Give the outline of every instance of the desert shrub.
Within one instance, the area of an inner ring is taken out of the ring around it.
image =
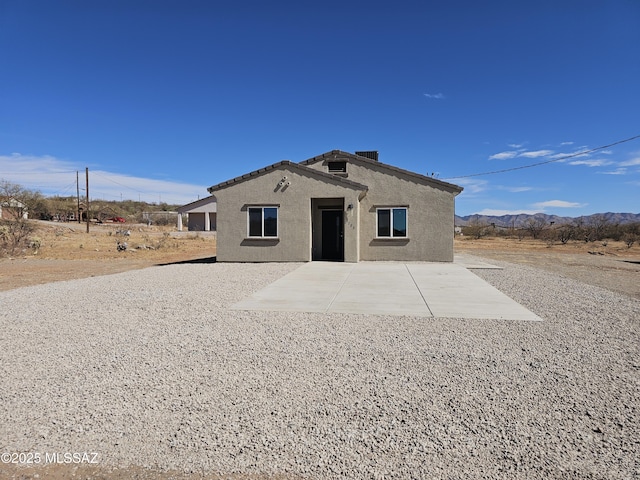
[[[632,233],[628,232],[623,235],[623,240],[627,247],[627,248],[631,248],[638,240],[638,236],[634,233]]]
[[[553,230],[549,229],[543,231],[538,234],[540,239],[544,240],[548,246],[552,246],[557,240],[558,242],[558,234],[557,230]]]
[[[34,250],[34,254],[37,254],[42,245],[42,240],[38,237],[31,237],[31,238],[29,242],[29,247]]]
[[[635,238],[636,240],[640,239],[640,223],[631,223],[622,226],[621,229],[622,230],[621,235],[622,240],[626,242],[628,238]]]
[[[500,228],[497,227],[493,229],[492,236],[504,238],[508,238],[512,236],[514,234],[513,233],[512,229],[502,227]]]
[[[28,220],[20,219],[18,220],[6,220],[0,221],[0,255],[5,256],[10,256],[19,254],[31,247],[31,237],[36,228]]]
[[[576,231],[572,225],[564,225],[558,229],[558,237],[560,241],[563,245],[568,243],[571,240],[575,238]]]
[[[466,226],[462,227],[462,231],[463,235],[471,237],[475,239],[479,239],[489,234],[491,227],[484,223],[473,221],[475,222],[471,222]]]
[[[168,232],[164,232],[162,237],[157,243],[155,247],[157,249],[165,249],[174,248],[178,247],[178,244]]]
[[[593,215],[590,219],[588,226],[591,232],[590,238],[592,238],[592,241],[600,241],[604,239],[608,230],[611,225],[607,219],[604,215]]]
[[[532,217],[527,220],[524,227],[529,233],[533,239],[539,238],[545,229],[547,225],[546,220],[543,218]]]
[[[551,229],[545,232],[545,236],[553,236],[554,240],[559,242],[564,245],[568,243],[571,240],[575,238],[576,232],[574,225],[565,224],[553,229]]]

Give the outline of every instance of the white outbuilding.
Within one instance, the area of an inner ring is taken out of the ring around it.
[[[183,231],[183,215],[188,215],[187,226],[188,231],[216,231],[217,204],[215,196],[208,196],[208,197],[195,201],[178,208],[178,214],[177,225],[178,231]]]

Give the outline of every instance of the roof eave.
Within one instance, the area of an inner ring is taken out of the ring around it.
[[[356,182],[310,168],[304,165],[286,160],[284,160],[262,168],[220,183],[206,189],[211,194],[217,191],[266,173],[271,170],[277,169],[283,166],[287,166],[294,169],[298,169],[307,174],[340,184],[346,187],[353,188],[362,191],[368,190],[367,186]]]
[[[380,167],[416,178],[428,183],[434,184],[439,187],[447,189],[456,195],[460,194],[464,190],[460,186],[414,172],[381,162],[340,150],[333,150],[300,162],[303,165],[310,165],[334,156],[346,156],[367,164]]]

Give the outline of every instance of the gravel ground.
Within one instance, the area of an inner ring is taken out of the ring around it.
[[[477,274],[543,318],[544,322],[438,319],[330,314],[230,311],[227,307],[296,268],[297,264],[235,264],[173,265],[0,292],[0,452],[97,452],[100,466],[131,466],[201,473],[283,475],[289,478],[510,478],[615,479],[640,478],[640,301],[530,267],[501,263],[505,270],[476,270]]]

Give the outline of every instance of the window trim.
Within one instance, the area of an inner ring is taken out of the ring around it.
[[[266,239],[268,240],[279,239],[279,233],[280,229],[279,224],[280,217],[279,212],[279,206],[273,205],[253,205],[247,207],[247,221],[246,230],[248,239]],[[265,236],[265,225],[264,210],[268,208],[272,208],[276,210],[276,236]],[[251,215],[250,211],[253,209],[260,209],[261,213],[261,235],[250,235],[250,219]]]
[[[408,206],[386,206],[382,207],[376,207],[375,232],[375,239],[397,239],[404,240],[409,238],[409,233],[408,226],[409,222],[408,215]],[[398,236],[394,235],[393,223],[394,219],[394,210],[405,210],[405,236]],[[390,234],[387,236],[383,236],[379,235],[379,210],[385,210],[389,211],[390,219]]]

